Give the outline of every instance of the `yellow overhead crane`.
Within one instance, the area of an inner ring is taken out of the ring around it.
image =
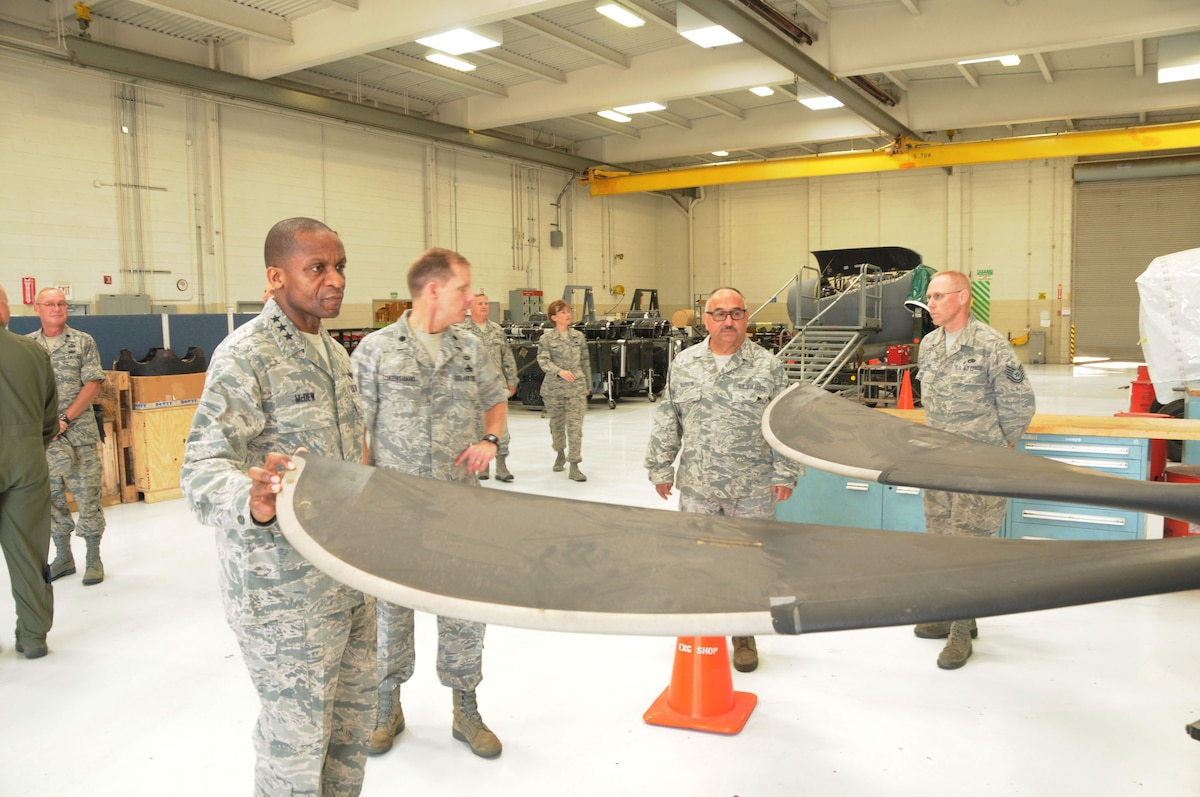
[[[1200,147],[1200,122],[1181,123],[1085,132],[1071,132],[975,142],[947,143],[925,143],[899,138],[887,147],[872,151],[817,155],[783,159],[733,163],[640,173],[589,170],[581,182],[589,186],[592,197],[751,182],[902,170],[1056,158],[1137,153]]]

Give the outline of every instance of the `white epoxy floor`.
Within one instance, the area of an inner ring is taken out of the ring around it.
[[[418,617],[418,672],[402,694],[408,725],[390,754],[368,760],[364,795],[664,795],[765,797],[777,795],[1194,795],[1200,792],[1200,743],[1186,736],[1184,725],[1200,717],[1200,592],[983,620],[972,660],[961,671],[940,671],[934,663],[942,643],[914,638],[909,627],[759,639],[762,665],[754,674],[733,673],[735,689],[757,693],[758,704],[741,734],[728,736],[646,725],[640,717],[670,680],[675,640],[543,633],[490,627],[480,699],[483,716],[506,746],[499,760],[480,760],[450,736],[450,696],[433,674],[433,618]],[[56,582],[56,616],[48,657],[30,662],[14,653],[11,636],[0,637],[0,789],[2,797],[224,797],[251,793],[253,755],[249,738],[257,703],[217,597],[212,533],[193,522],[182,501],[110,507],[104,549],[108,577],[102,585],[84,588],[76,575]],[[614,411],[595,401],[584,426],[584,485],[550,472],[549,430],[538,412],[513,409],[513,485],[490,487],[672,509],[656,497],[641,465],[652,405],[642,398],[622,400]],[[1104,415],[1127,410],[1133,366],[1031,366],[1041,412]],[[0,576],[0,611],[13,615],[6,575]]]

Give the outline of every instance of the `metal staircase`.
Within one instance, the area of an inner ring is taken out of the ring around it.
[[[882,292],[876,278],[880,269],[868,263],[856,266],[857,272],[842,281],[836,294],[823,298],[821,310],[808,320],[800,319],[793,337],[776,355],[782,363],[790,381],[810,383],[834,392],[857,393],[857,384],[837,384],[833,381],[846,365],[853,362],[862,343],[882,328],[881,304]],[[822,325],[822,317],[842,301],[857,302],[857,324],[853,326]]]
[[[869,332],[857,328],[837,327],[823,327],[811,324],[801,328],[777,354],[791,382],[807,382],[819,387],[827,387],[842,368],[853,359],[861,343],[869,336]]]

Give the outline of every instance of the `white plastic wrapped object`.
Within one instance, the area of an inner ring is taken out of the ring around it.
[[[1164,404],[1183,396],[1175,389],[1181,387],[1194,389],[1200,386],[1200,248],[1162,256],[1154,259],[1136,280],[1140,299],[1140,319],[1141,345],[1158,401]]]

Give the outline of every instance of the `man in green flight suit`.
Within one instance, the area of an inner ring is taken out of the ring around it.
[[[48,354],[36,344],[7,330],[9,315],[7,293],[0,287],[0,468],[0,544],[9,569],[12,592],[17,613],[16,649],[30,660],[47,654],[46,637],[53,619],[53,592],[48,579],[47,562],[50,537],[50,493],[46,448],[60,430],[55,378]]]

